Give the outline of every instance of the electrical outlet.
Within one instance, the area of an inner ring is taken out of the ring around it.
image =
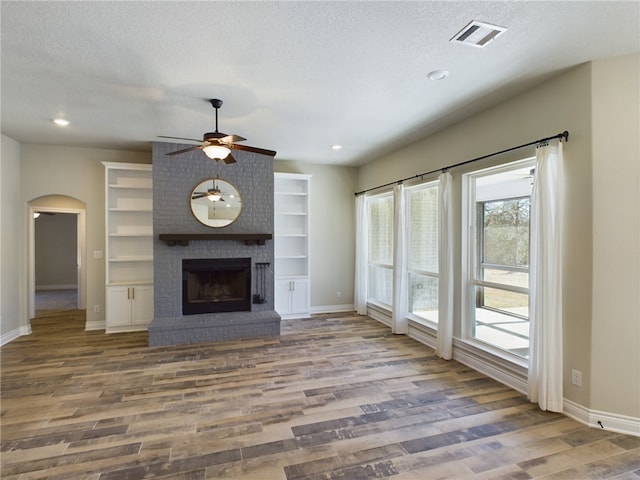
[[[582,387],[582,372],[577,370],[571,370],[571,380],[572,384],[578,386],[578,387]]]
[[[336,295],[339,299],[340,298],[342,297],[342,293],[341,291],[337,291]]]
[[[100,311],[100,305],[94,305],[93,309],[94,313],[99,313]]]
[[[101,251],[94,251],[93,254],[93,258],[95,259],[99,259],[103,258],[103,252]]]

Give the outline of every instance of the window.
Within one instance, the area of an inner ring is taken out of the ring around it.
[[[390,307],[392,302],[393,280],[393,195],[389,193],[369,198],[368,202],[369,208],[369,223],[370,227],[369,238],[368,295],[368,301],[373,301]]]
[[[439,208],[438,199],[438,186],[436,182],[408,187],[406,207],[407,209],[408,241],[409,246],[408,259],[409,291],[409,312],[434,328],[437,328],[438,316],[438,212]]]
[[[530,202],[533,177],[533,159],[465,175],[468,199],[466,220],[471,227],[467,240],[466,249],[468,270],[467,275],[465,325],[465,337],[527,359],[529,352],[529,244]]]

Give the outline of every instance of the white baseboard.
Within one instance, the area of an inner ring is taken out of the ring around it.
[[[19,337],[24,335],[28,335],[32,333],[30,325],[26,325],[28,326],[23,326],[6,333],[0,337],[0,346],[4,346]]]
[[[594,428],[609,430],[615,432],[640,437],[640,418],[636,418],[632,417],[594,410],[590,410],[583,406],[564,398],[563,410],[565,415],[579,422]]]
[[[77,289],[77,284],[62,284],[58,285],[36,285],[35,288],[36,291],[43,290],[58,290]]]
[[[105,321],[103,320],[101,321],[90,321],[92,322],[87,321],[85,324],[85,330],[87,331],[100,330],[105,330],[106,326]]]
[[[311,314],[336,313],[355,311],[355,308],[353,304],[345,304],[343,305],[335,305],[315,306],[311,307]]]

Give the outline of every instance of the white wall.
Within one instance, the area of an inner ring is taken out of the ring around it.
[[[355,196],[358,169],[350,167],[315,165],[296,162],[275,160],[275,170],[279,172],[311,174],[310,219],[310,259],[311,307],[312,313],[340,310],[353,309],[355,230]]]
[[[564,259],[564,395],[568,400],[589,410],[598,409],[612,414],[639,418],[640,376],[638,320],[638,159],[637,152],[638,132],[638,69],[637,56],[581,65],[499,105],[360,168],[358,189],[360,190],[474,158],[568,130],[570,137],[565,149],[567,175],[566,248]],[[503,156],[451,171],[454,178],[453,191],[458,203],[461,193],[459,176],[462,172],[505,161]],[[460,333],[460,255],[454,261],[457,274],[455,303],[456,335]],[[613,259],[614,267],[607,258],[619,245],[616,233],[624,224],[629,235]],[[615,190],[614,203],[634,204],[629,210],[618,210],[612,215],[610,202],[604,200]],[[583,372],[583,387],[576,387],[570,383],[572,368]],[[625,135],[617,135],[609,122],[625,125]],[[607,214],[608,222],[594,227],[593,206],[595,201],[598,223]],[[531,156],[533,149],[507,155],[512,158]],[[456,237],[461,236],[461,217],[455,219]],[[610,297],[605,300],[599,294],[605,283]],[[594,188],[606,168],[610,170],[602,179],[605,183]],[[600,279],[594,283],[594,262]],[[454,250],[460,252],[461,246],[459,241]],[[628,222],[623,213],[629,211]]]
[[[0,222],[2,234],[0,240],[0,344],[4,344],[23,333],[28,333],[28,330],[20,331],[21,321],[26,314],[26,302],[20,294],[26,277],[25,272],[25,265],[21,261],[24,257],[24,223],[22,222],[26,209],[20,200],[20,144],[2,134],[1,141],[0,174]]]
[[[593,290],[593,324],[591,348],[591,408],[598,411],[613,411],[640,419],[640,114],[640,56],[635,55],[592,62],[593,128]]]
[[[104,252],[105,244],[104,187],[104,167],[102,161],[116,162],[151,163],[151,153],[99,149],[33,145],[26,144],[21,146],[21,182],[20,195],[23,208],[32,200],[47,195],[65,195],[81,201],[86,205],[86,257],[85,261],[87,284],[86,289],[87,323],[94,324],[104,321],[105,300],[105,277],[104,258],[95,259],[93,255],[94,250]],[[23,280],[20,286],[19,298],[26,298],[28,294],[26,284]],[[26,231],[20,234],[20,244],[26,244]],[[26,267],[25,253],[20,261]],[[99,313],[93,310],[93,305],[99,305]],[[24,317],[21,322],[29,320]]]

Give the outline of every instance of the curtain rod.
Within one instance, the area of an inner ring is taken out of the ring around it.
[[[445,172],[452,168],[462,166],[474,162],[502,154],[529,146],[544,143],[554,139],[563,139],[567,141],[569,136],[569,132],[565,130],[565,131],[556,135],[544,138],[496,152],[440,168],[430,171],[381,185],[367,189],[355,193],[356,196],[384,187],[402,183],[406,181],[422,177],[439,172]]]

